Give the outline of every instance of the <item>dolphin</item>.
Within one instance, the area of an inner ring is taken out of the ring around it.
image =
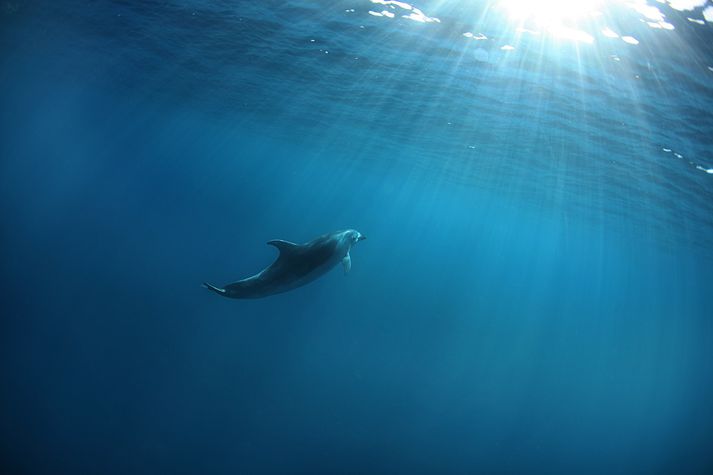
[[[257,274],[227,285],[223,288],[217,287],[207,283],[202,284],[208,289],[222,296],[237,299],[256,299],[288,291],[306,284],[325,274],[341,261],[346,275],[351,268],[350,252],[352,245],[367,238],[356,230],[350,229],[324,234],[304,244],[297,244],[283,240],[273,240],[266,242],[279,250],[279,256],[272,264]]]

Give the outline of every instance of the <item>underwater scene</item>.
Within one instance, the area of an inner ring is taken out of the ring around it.
[[[0,0],[0,314],[0,474],[384,474],[713,475],[713,2],[705,0],[132,0]]]

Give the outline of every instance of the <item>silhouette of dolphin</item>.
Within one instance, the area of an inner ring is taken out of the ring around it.
[[[344,267],[345,274],[351,269],[350,249],[357,242],[367,238],[356,230],[350,229],[326,234],[316,238],[304,244],[297,244],[282,240],[271,240],[266,243],[279,249],[279,256],[271,265],[255,275],[226,285],[223,289],[207,283],[202,284],[208,289],[222,296],[237,299],[254,299],[285,292],[304,285],[318,278],[330,270],[341,261]]]

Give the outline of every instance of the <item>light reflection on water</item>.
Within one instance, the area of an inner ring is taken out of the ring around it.
[[[582,44],[582,49],[577,48],[574,53],[582,68],[580,55],[597,54],[596,48],[609,49],[617,47],[611,42],[620,42],[627,47],[637,47],[645,40],[633,30],[640,30],[640,25],[646,25],[650,30],[659,32],[659,36],[647,36],[646,40],[655,44],[645,44],[650,49],[669,44],[679,47],[684,41],[675,36],[676,26],[669,21],[661,9],[662,4],[687,14],[686,20],[701,27],[710,28],[709,22],[713,24],[713,6],[707,5],[707,0],[584,0],[578,1],[556,0],[490,0],[483,2],[473,2],[480,14],[476,30],[461,32],[462,38],[479,43],[470,54],[477,62],[499,64],[506,58],[502,54],[512,54],[519,49],[529,56],[538,51],[540,57],[535,60],[542,62],[544,57],[556,49],[567,47],[567,43]],[[441,19],[429,16],[414,5],[403,2],[386,0],[369,0],[372,4],[381,5],[385,8],[380,12],[369,10],[368,15],[397,21],[401,18],[426,23],[441,23]],[[692,169],[711,174],[713,169],[710,165],[687,160]],[[620,63],[621,57],[617,54],[606,54],[606,59]],[[447,1],[434,2],[431,7],[436,10]],[[454,27],[446,20],[440,26],[445,28]],[[622,11],[630,16],[626,21],[621,21]],[[496,30],[503,22],[507,33]],[[641,79],[640,75],[635,74],[633,80]],[[593,52],[587,52],[585,48],[594,48]],[[713,66],[707,66],[708,71],[713,72]],[[498,49],[501,55],[493,54]],[[354,13],[354,8],[347,11]]]

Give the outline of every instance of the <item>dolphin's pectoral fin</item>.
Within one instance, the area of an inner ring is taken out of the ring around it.
[[[298,247],[298,245],[294,243],[288,241],[282,240],[271,240],[266,243],[275,247],[279,250],[281,256],[284,255],[288,255],[295,251]]]
[[[344,270],[345,275],[350,271],[351,267],[351,260],[350,255],[348,252],[345,257],[342,260],[342,262]]]

